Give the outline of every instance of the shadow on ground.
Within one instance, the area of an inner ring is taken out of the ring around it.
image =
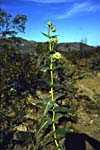
[[[65,143],[64,141],[65,146],[65,150],[100,150],[100,142],[95,139],[91,137],[86,134],[82,133],[78,134],[80,133],[72,133],[68,135],[66,135]],[[91,147],[87,147],[86,143],[88,143],[90,146]]]
[[[36,143],[34,135],[32,132],[20,132],[16,133],[16,134],[10,131],[10,132],[6,130],[2,130],[4,131],[0,131],[0,150],[27,150],[29,145],[31,146]],[[86,134],[82,133],[78,134],[80,133],[69,133],[71,134],[67,134],[65,138],[64,144],[65,146],[65,150],[100,150],[100,142],[95,139],[91,137]],[[87,147],[87,142],[89,143],[90,147]]]

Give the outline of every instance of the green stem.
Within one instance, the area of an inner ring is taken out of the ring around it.
[[[59,144],[58,140],[57,142],[57,137],[55,123],[55,114],[56,116],[55,111],[55,102],[52,109],[53,114],[52,119],[52,124],[53,132],[54,140],[57,150],[61,150]],[[51,55],[50,60],[50,69],[51,83],[51,99],[53,103],[54,101],[54,86],[53,88],[54,84],[54,79],[53,75],[54,77],[53,70],[53,59]],[[51,40],[49,43],[49,50],[52,51],[52,49]]]
[[[38,131],[37,134],[37,136],[40,132],[45,126],[48,122],[46,121],[41,127]]]

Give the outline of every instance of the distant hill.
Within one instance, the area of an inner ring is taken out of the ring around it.
[[[19,38],[10,38],[8,39],[1,39],[0,42],[0,51],[2,51],[4,46],[11,46],[15,48],[20,50],[21,53],[31,53],[29,52],[33,53],[36,53],[36,50],[39,45],[43,45],[41,46],[48,44],[45,42],[44,44],[43,42],[29,41],[25,39]],[[88,52],[91,51],[98,49],[100,49],[100,47],[96,47],[81,43],[82,42],[74,42],[70,43],[61,43],[57,44],[56,49],[58,50],[56,51],[64,52],[79,51],[81,50],[88,51]]]
[[[65,51],[63,52],[68,51],[74,51],[72,50],[78,51],[82,48],[85,50],[89,51],[95,49],[95,47],[94,46],[90,46],[86,44],[84,44],[80,42],[73,42],[71,43],[62,43],[58,44],[57,49],[60,51]]]

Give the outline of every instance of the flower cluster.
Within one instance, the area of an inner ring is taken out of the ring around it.
[[[62,58],[62,54],[58,52],[55,52],[52,56],[53,59],[56,60],[61,60]]]

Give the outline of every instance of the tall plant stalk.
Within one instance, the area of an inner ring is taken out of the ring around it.
[[[42,118],[40,120],[40,127],[36,135],[37,135],[38,138],[40,133],[43,130],[48,123],[49,120],[51,120],[52,129],[53,133],[53,137],[56,148],[56,150],[61,150],[60,144],[58,139],[56,131],[57,131],[56,126],[56,112],[55,108],[56,104],[54,94],[55,93],[54,89],[55,83],[54,84],[55,69],[54,71],[55,66],[54,62],[57,60],[61,59],[61,54],[58,52],[56,52],[54,46],[55,48],[55,44],[57,44],[57,35],[54,35],[54,34],[56,31],[56,29],[54,25],[50,22],[48,22],[48,31],[47,33],[43,33],[44,36],[48,38],[48,47],[49,57],[48,55],[49,62],[50,78],[50,99],[51,100],[47,101],[44,111]],[[52,118],[50,117],[51,118],[46,118],[46,119],[45,121],[45,117],[47,113],[49,110],[49,108],[52,112]],[[43,121],[43,124],[41,124],[41,122]],[[36,147],[38,147],[37,145]]]
[[[55,110],[55,106],[54,91],[54,71],[53,60],[54,62],[52,55],[53,54],[54,56],[54,47],[53,49],[55,42],[56,39],[57,41],[57,37],[55,36],[54,35],[54,39],[51,34],[56,31],[54,25],[53,27],[52,23],[48,23],[48,30],[49,44],[50,58],[50,75],[51,89],[50,91],[52,103],[53,103],[52,112],[52,124],[53,134],[54,140],[56,147],[57,150],[61,150],[59,143],[59,141],[57,139],[56,129],[55,122],[55,114],[56,116]]]

